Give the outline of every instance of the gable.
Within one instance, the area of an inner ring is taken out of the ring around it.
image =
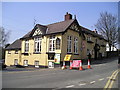
[[[42,30],[41,32],[40,28],[36,28],[32,36],[42,35]]]

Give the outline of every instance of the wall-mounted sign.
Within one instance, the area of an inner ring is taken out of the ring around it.
[[[64,59],[64,61],[70,61],[71,57],[71,55],[66,55]]]
[[[56,64],[60,64],[60,54],[55,54],[55,58],[54,59]]]

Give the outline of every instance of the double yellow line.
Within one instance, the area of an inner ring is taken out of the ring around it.
[[[112,87],[117,75],[118,75],[118,74],[120,70],[120,69],[116,69],[118,70],[114,71],[106,84],[103,90],[110,90]]]

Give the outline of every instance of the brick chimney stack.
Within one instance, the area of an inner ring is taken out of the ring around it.
[[[65,21],[68,20],[72,19],[72,15],[67,12],[65,16]]]

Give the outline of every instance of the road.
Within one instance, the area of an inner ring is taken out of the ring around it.
[[[13,71],[15,72],[9,71],[3,71],[2,76],[2,84],[3,88],[51,88],[55,90],[63,88],[103,88],[107,85],[105,84],[110,84],[112,82],[111,88],[118,88],[118,75],[114,76],[115,79],[114,80],[110,79],[113,73],[117,70],[118,70],[117,59],[118,58],[110,58],[112,59],[107,59],[96,62],[91,64],[92,69],[87,69],[87,66],[85,65],[83,65],[84,70],[83,71],[75,70],[77,69],[71,70],[68,69],[62,70],[60,68],[48,69],[41,69],[30,71]]]

